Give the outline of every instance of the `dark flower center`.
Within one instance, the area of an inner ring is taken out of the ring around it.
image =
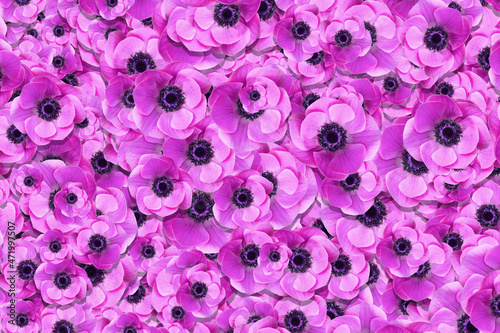
[[[123,333],[137,333],[137,331],[135,327],[131,326],[128,326],[124,328]]]
[[[205,283],[201,282],[195,282],[191,287],[191,295],[197,299],[201,299],[205,297],[207,295],[208,289]]]
[[[147,217],[144,213],[140,212],[137,206],[133,206],[135,207],[131,207],[132,212],[133,211],[138,227],[140,227],[145,224]]]
[[[142,53],[137,53],[134,55],[128,60],[127,67],[128,72],[130,75],[142,73],[149,69],[153,69],[157,68],[151,56],[145,53],[140,52]]]
[[[89,238],[88,245],[90,249],[90,250],[96,253],[100,253],[104,251],[107,247],[107,240],[104,236],[97,234],[93,235]]]
[[[126,91],[125,91],[122,97],[122,101],[123,103],[126,108],[131,108],[135,107],[135,103],[133,95],[133,89],[131,89]]]
[[[87,265],[83,267],[87,275],[93,286],[95,286],[102,282],[104,280],[105,272],[104,270],[98,269],[93,265]]]
[[[380,275],[380,270],[377,265],[371,262],[369,262],[370,269],[369,278],[367,282],[367,285],[369,285],[373,284],[377,282]]]
[[[260,110],[254,113],[251,113],[245,110],[240,100],[238,98],[237,105],[237,111],[239,115],[245,119],[252,121],[256,119],[261,116],[264,112],[264,110]]]
[[[458,333],[475,333],[480,331],[470,322],[470,318],[468,314],[463,314],[457,321],[457,325]]]
[[[372,44],[370,45],[374,45],[375,44],[377,40],[377,36],[375,27],[369,23],[368,22],[364,22],[364,25],[365,29],[369,31],[371,38]]]
[[[273,187],[272,191],[270,192],[268,196],[271,198],[273,196],[277,193],[277,180],[272,174],[272,173],[266,171],[261,174],[262,176],[263,177],[268,180],[272,183]]]
[[[380,225],[384,221],[386,214],[386,209],[385,204],[376,198],[373,205],[364,213],[366,214],[357,215],[356,218],[358,220],[364,225],[368,227],[376,227]]]
[[[488,2],[485,0],[480,0],[480,3],[483,7],[488,5]]]
[[[490,57],[490,47],[485,47],[479,52],[478,57],[478,63],[482,69],[487,70],[487,71],[491,68],[489,59]]]
[[[141,20],[141,23],[145,26],[151,26],[153,25],[153,21],[152,17],[151,17]]]
[[[39,22],[43,21],[46,17],[43,11],[41,12],[37,15],[37,19]],[[29,2],[32,0],[27,1]]]
[[[47,155],[40,160],[40,162],[43,162],[47,160],[59,160],[64,162],[64,161],[61,157],[52,155],[53,154],[48,154],[50,155]]]
[[[167,177],[163,176],[161,177],[157,177],[154,181],[152,187],[152,191],[159,197],[168,197],[173,191],[174,186],[172,181]]]
[[[213,217],[213,210],[214,202],[208,194],[204,193],[194,193],[192,197],[192,203],[191,207],[187,211],[189,216],[197,222],[207,221]]]
[[[7,137],[9,141],[15,144],[19,144],[25,141],[28,135],[21,132],[13,125],[11,125],[7,130]]]
[[[55,209],[55,205],[54,200],[55,196],[60,190],[61,189],[56,189],[50,193],[49,198],[48,204],[50,209],[53,210]]]
[[[494,316],[496,317],[500,317],[500,295],[496,295],[492,300],[490,304],[490,307]]]
[[[109,37],[109,34],[115,31],[117,31],[117,29],[115,28],[111,28],[107,29],[104,33],[104,36],[107,41]]]
[[[202,139],[195,140],[188,146],[187,155],[190,161],[196,166],[208,164],[213,157],[214,153],[211,143],[206,140]]]
[[[73,325],[73,324],[68,321],[64,320],[60,320],[54,324],[52,331],[52,333],[74,333],[75,331]]]
[[[176,320],[179,320],[183,318],[185,314],[185,310],[180,306],[176,306],[172,308],[171,313],[172,317]]]
[[[338,46],[344,48],[342,47],[346,47],[350,45],[352,41],[352,36],[348,31],[343,29],[338,31],[335,36],[335,41]]]
[[[240,16],[240,11],[237,5],[232,4],[232,5],[221,4],[217,4],[214,9],[214,19],[219,26],[226,27],[231,27],[237,24],[239,20]]]
[[[185,100],[184,94],[182,90],[178,87],[174,85],[170,85],[165,87],[161,90],[159,94],[158,101],[159,105],[167,112],[172,112],[181,109],[184,104]]]
[[[492,205],[483,205],[477,210],[476,214],[476,218],[482,227],[487,228],[492,228],[496,226],[497,225],[500,218],[500,213],[496,206]]]
[[[445,95],[452,97],[454,93],[454,89],[452,85],[446,82],[443,82],[439,84],[436,89],[436,94]]]
[[[451,191],[456,191],[454,190],[458,189],[459,185],[458,184],[454,184],[444,183],[444,186],[446,190]]]
[[[17,315],[15,320],[16,326],[20,327],[24,327],[28,325],[29,323],[29,319],[27,315],[22,313]]]
[[[19,263],[17,267],[17,271],[18,275],[21,279],[26,281],[31,280],[35,277],[34,276],[37,266],[32,260],[24,260]]]
[[[144,258],[149,259],[155,256],[156,252],[155,248],[151,245],[145,245],[142,249],[142,251],[141,252]]]
[[[54,253],[58,253],[62,248],[62,246],[60,242],[56,240],[50,242],[49,247],[50,251]]]
[[[300,40],[305,40],[310,34],[310,28],[308,24],[302,21],[298,21],[300,22],[295,23],[292,28],[292,34],[295,39]]]
[[[77,77],[73,74],[67,74],[60,80],[67,84],[71,85],[72,86],[76,86],[78,85],[78,81]]]
[[[240,188],[235,191],[234,192],[232,198],[233,203],[239,208],[244,208],[248,207],[252,204],[253,200],[253,196],[251,192],[251,191],[246,188]]]
[[[277,262],[281,259],[281,255],[280,254],[278,251],[271,251],[269,254],[269,260],[272,262]]]
[[[292,273],[302,273],[307,271],[311,267],[312,263],[310,253],[306,249],[302,248],[296,248],[292,250],[292,253],[289,259],[288,267]]]
[[[347,139],[347,132],[344,128],[339,125],[335,123],[331,123],[329,124],[325,124],[319,131],[318,138],[318,142],[321,148],[322,148],[326,151],[333,152],[337,151],[345,147]]]
[[[53,281],[55,285],[58,289],[64,290],[68,288],[71,284],[72,281],[70,275],[65,272],[60,272],[56,274]]]
[[[247,322],[247,324],[253,323],[258,321],[262,319],[262,317],[257,315],[252,315],[254,316],[250,316]]]
[[[444,49],[447,45],[449,40],[447,32],[443,28],[439,27],[432,27],[428,28],[424,36],[424,42],[429,50],[440,51]]]
[[[28,176],[24,178],[24,185],[29,187],[33,186],[35,182],[32,176]]]
[[[399,82],[398,82],[397,78],[393,77],[386,77],[383,82],[383,86],[385,90],[389,92],[393,92],[396,91],[399,86]]]
[[[402,159],[403,169],[408,172],[414,175],[419,175],[427,173],[429,171],[425,164],[422,162],[415,159],[405,150],[402,155]]]
[[[284,324],[286,328],[289,332],[295,333],[299,333],[304,331],[306,327],[308,322],[303,312],[299,310],[292,310],[286,314],[284,320]]]
[[[20,96],[21,92],[21,90],[15,90],[12,94],[8,102],[10,102],[14,100],[16,98]],[[1,77],[0,80],[1,82]]]
[[[396,239],[393,244],[393,250],[395,251],[396,255],[403,257],[403,256],[407,256],[410,252],[412,248],[411,242],[407,239],[402,237],[397,239]]]
[[[420,265],[416,273],[413,274],[412,277],[418,278],[420,279],[424,277],[429,273],[430,269],[430,265],[429,261],[426,261],[424,264]]]
[[[358,173],[354,173],[356,174],[350,174],[346,179],[341,181],[340,184],[344,190],[350,192],[350,191],[354,191],[358,189],[360,185],[361,179]]]
[[[262,0],[259,7],[258,12],[259,17],[261,21],[264,21],[270,19],[274,14],[277,8],[275,1],[276,0]]]
[[[451,2],[448,6],[450,8],[451,8],[458,10],[461,14],[462,10],[462,9],[460,5],[455,2]]]
[[[350,259],[344,254],[340,254],[338,258],[335,262],[331,263],[332,268],[331,270],[333,275],[338,277],[339,276],[343,276],[348,274],[352,266],[351,263]]]
[[[492,177],[494,177],[500,175],[500,168],[496,167],[495,166],[491,174],[489,175]]]
[[[327,302],[327,314],[330,319],[333,319],[344,315],[344,313],[340,306],[338,305],[333,301],[331,302]]]
[[[408,311],[407,313],[407,308],[410,303],[414,301],[411,300],[400,300],[398,306],[400,310],[403,315],[409,315]]]
[[[101,175],[109,173],[113,170],[114,164],[106,160],[102,151],[100,151],[95,154],[91,159],[91,164],[94,171],[95,172]]]
[[[64,35],[65,34],[65,30],[63,26],[59,25],[58,25],[53,28],[53,33],[56,37],[60,37]]]
[[[449,245],[454,251],[461,250],[461,246],[463,245],[463,239],[458,233],[452,232],[453,233],[449,233],[443,237],[443,242]]]
[[[308,93],[304,98],[302,104],[305,110],[306,109],[311,105],[311,104],[320,99],[320,96],[314,93]]]
[[[324,57],[324,51],[318,51],[320,52],[315,52],[310,58],[306,60],[307,63],[311,65],[317,65],[321,63],[323,61]]]
[[[31,0],[15,0],[16,3],[20,6],[24,6],[29,4]]]
[[[78,199],[77,195],[74,194],[74,193],[70,193],[66,196],[66,200],[68,204],[75,204]]]
[[[111,8],[113,8],[117,6],[118,2],[118,0],[107,0],[107,6]]]
[[[243,265],[254,268],[255,267],[257,267],[258,263],[258,259],[260,251],[260,249],[257,245],[253,244],[248,244],[250,245],[247,245],[241,250],[240,255]]]
[[[98,217],[103,215],[105,214],[101,211],[97,209],[96,210],[96,217]]]
[[[261,96],[259,92],[256,90],[254,90],[250,92],[249,97],[253,102],[254,100],[254,102],[259,100]]]
[[[62,68],[64,66],[65,62],[64,58],[62,56],[58,55],[53,58],[52,65],[56,68]]]
[[[127,296],[126,299],[129,303],[139,303],[145,298],[146,294],[146,288],[141,284],[140,284],[137,290],[132,294]]]
[[[317,228],[323,231],[329,239],[331,239],[333,238],[324,225],[324,224],[321,219],[317,219],[312,226]]]
[[[61,110],[59,102],[52,98],[45,98],[40,102],[38,103],[37,108],[38,116],[44,120],[49,121],[51,121],[57,119]]]
[[[217,253],[206,253],[205,256],[208,260],[215,261],[217,259],[218,255]]]
[[[38,36],[38,31],[36,29],[32,28],[33,29],[29,29],[26,33],[26,34],[31,36],[35,38],[39,37]]]

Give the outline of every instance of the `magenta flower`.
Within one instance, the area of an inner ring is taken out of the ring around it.
[[[354,254],[340,253],[337,258],[331,262],[331,273],[332,275],[328,284],[328,290],[335,296],[344,299],[352,299],[358,295],[359,289],[367,283],[370,275],[370,266],[363,254]]]
[[[499,330],[500,322],[498,318],[500,315],[500,295],[499,297],[500,291],[498,287],[498,281],[500,272],[496,271],[487,275],[476,287],[472,294],[467,295],[465,289],[462,295],[465,302],[465,312],[470,315],[470,323],[482,332],[495,332]],[[472,289],[467,292],[471,293]]]
[[[46,307],[43,311],[41,316],[42,318],[42,333],[49,333],[55,331],[70,332],[72,329],[79,332],[86,333],[90,333],[94,332],[94,328],[96,325],[96,319],[88,305],[73,304],[71,307]]]
[[[110,82],[106,90],[106,98],[103,104],[103,113],[106,121],[102,124],[111,132],[116,135],[124,136],[128,134],[133,137],[138,135],[132,132],[137,129],[133,118],[133,114],[131,111],[135,106],[135,102],[133,94],[134,88],[134,81],[131,79],[124,76],[115,76]],[[113,125],[108,125],[109,122]]]
[[[18,168],[14,169],[10,177],[11,188],[13,189],[15,193],[29,197],[30,196],[35,195],[39,193],[41,189],[43,178],[43,176],[39,169],[36,168],[29,165],[22,165]]]
[[[20,59],[13,53],[7,50],[0,50],[0,65],[2,76],[0,87],[0,100],[2,101],[1,105],[8,101],[15,89],[23,82],[24,74]]]
[[[76,135],[72,134],[63,140],[51,141],[49,145],[41,146],[38,147],[34,160],[42,162],[46,160],[55,159],[61,160],[67,165],[75,166],[79,165],[82,158],[82,145],[79,138]]]
[[[142,163],[133,170],[128,180],[129,189],[133,197],[136,198],[138,207],[141,212],[148,214],[156,214],[163,217],[174,214],[179,209],[186,209],[190,207],[192,197],[191,178],[185,171],[179,170],[172,159],[165,157],[148,156],[140,160]]]
[[[157,262],[164,257],[164,255],[167,245],[165,238],[157,234],[150,234],[145,237],[137,237],[134,242],[129,251],[131,257],[134,262],[134,266],[145,272],[153,265]]]
[[[39,332],[41,328],[40,312],[39,310],[40,302],[32,301],[18,300],[15,305],[15,315],[14,320],[10,315],[10,310],[7,306],[2,309],[4,313],[3,316],[2,325],[3,329],[9,332],[16,333],[25,333],[23,332],[32,333]]]
[[[175,297],[170,297],[167,302],[163,302],[164,308],[158,311],[158,318],[163,325],[167,328],[169,328],[169,325],[176,324],[180,326],[179,331],[180,333],[184,329],[188,329],[194,326],[196,318],[190,311],[186,311],[177,301]],[[174,332],[174,327],[170,329]]]
[[[343,329],[350,332],[360,332],[364,331],[373,332],[395,332],[390,330],[386,331],[378,330],[387,325],[385,312],[381,309],[371,304],[365,302],[361,302],[347,308],[343,316],[338,317],[328,323],[329,325],[327,331],[328,333]],[[402,332],[402,331],[396,329],[396,332]]]
[[[463,205],[459,208],[459,212],[469,221],[468,223],[477,234],[487,229],[493,229],[498,230],[498,223],[500,220],[500,186],[493,182],[488,182],[474,191],[469,202]]]
[[[117,153],[114,147],[110,144],[103,146],[103,143],[99,140],[93,139],[85,142],[83,146],[82,158],[85,162],[82,163],[90,173],[93,171],[96,184],[103,188],[121,188],[127,183],[127,178],[117,167]]]
[[[64,46],[71,42],[70,40],[71,32],[70,34],[71,28],[65,20],[57,14],[45,18],[41,24],[41,35],[42,39],[48,43],[52,44],[54,43],[58,45]]]
[[[44,10],[46,5],[46,0],[21,1],[17,2],[15,1],[3,0],[0,4],[0,13],[3,19],[8,22],[19,23],[33,23],[36,21],[38,14]]]
[[[124,299],[121,301],[118,307],[125,313],[133,313],[139,316],[143,320],[150,318],[153,310],[151,300],[151,292],[149,287],[146,282],[146,278],[145,277],[140,280],[136,280],[134,283],[130,283],[128,290],[126,290],[123,296]]]
[[[46,263],[58,264],[64,261],[69,261],[72,256],[71,250],[64,235],[61,231],[57,230],[49,230],[37,238],[35,245],[42,261]]]
[[[150,328],[147,324],[143,322],[139,316],[134,313],[119,313],[117,317],[116,315],[113,320],[102,329],[102,333],[114,333],[125,332],[127,333],[136,331],[142,333],[150,333]]]
[[[0,162],[5,163],[24,163],[30,160],[36,152],[37,148],[35,143],[28,137],[26,133],[21,132],[18,128],[9,121],[9,113],[5,111],[0,111]]]
[[[471,33],[471,37],[466,46],[466,55],[465,62],[466,68],[471,70],[482,78],[487,80],[490,74],[491,83],[497,84],[498,80],[497,76],[494,71],[489,71],[492,67],[490,61],[490,56],[493,61],[497,57],[491,53],[492,47],[499,36],[500,30],[489,25],[486,25]]]
[[[275,310],[277,311],[279,318],[278,322],[280,326],[285,328],[290,332],[302,332],[307,333],[324,332],[324,326],[327,319],[326,313],[327,307],[324,299],[316,295],[312,299],[308,299],[301,301],[287,297],[282,299],[276,303]]]

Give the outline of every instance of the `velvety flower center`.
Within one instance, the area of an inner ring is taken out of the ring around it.
[[[372,43],[371,45],[373,45],[375,44],[377,40],[377,36],[375,27],[369,23],[368,22],[364,22],[364,26],[367,31],[369,31]]]
[[[413,274],[412,277],[419,278],[419,279],[424,277],[429,273],[430,269],[430,265],[429,261],[426,261],[424,264],[420,265],[416,273]]]
[[[410,252],[412,248],[411,242],[407,239],[402,237],[397,239],[396,239],[393,244],[393,249],[397,256],[407,256]]]
[[[436,94],[445,95],[452,97],[454,93],[454,89],[452,85],[446,82],[443,82],[439,84],[436,89]]]
[[[312,226],[317,228],[323,231],[329,239],[333,238],[329,233],[321,219],[317,219]]]
[[[308,24],[302,21],[300,21],[295,23],[292,27],[292,33],[293,37],[297,40],[305,40],[310,34],[310,28]]]
[[[500,317],[500,295],[496,295],[492,300],[490,304],[490,307],[494,316],[496,317]]]
[[[137,206],[133,206],[135,207],[131,207],[132,212],[133,211],[138,227],[140,227],[145,224],[147,217],[144,213],[140,212]]]
[[[167,197],[173,192],[174,186],[172,181],[167,177],[163,176],[161,177],[157,177],[154,181],[152,185],[152,191],[159,197]]]
[[[341,309],[339,305],[338,305],[333,301],[331,302],[327,302],[327,314],[330,319],[334,319],[338,317],[343,316],[344,314],[343,310]]]
[[[263,177],[268,180],[272,183],[273,187],[272,191],[270,192],[268,196],[271,198],[272,197],[277,193],[277,181],[276,177],[274,177],[272,173],[266,171],[261,174],[262,176]]]
[[[93,169],[95,173],[97,173],[101,175],[109,173],[113,170],[114,164],[106,160],[102,151],[100,151],[95,154],[91,159],[91,164]]]
[[[130,303],[139,303],[145,298],[146,294],[146,288],[141,284],[140,284],[137,290],[132,294],[126,297],[126,301]]]
[[[264,21],[270,19],[274,14],[277,8],[275,1],[276,0],[262,0],[259,7],[258,12],[259,17],[261,21]]]
[[[402,155],[402,159],[403,169],[408,172],[414,175],[419,175],[427,173],[429,171],[425,164],[422,162],[415,159],[405,150]]]
[[[308,93],[304,98],[302,104],[305,110],[306,109],[311,105],[311,104],[320,99],[320,96],[314,93]]]
[[[15,0],[16,3],[20,6],[25,6],[29,4],[31,0]]]
[[[450,8],[456,9],[457,10],[461,13],[462,12],[462,8],[461,7],[458,3],[454,2],[452,2],[447,6]]]
[[[93,235],[89,238],[88,245],[90,249],[90,250],[96,253],[100,253],[104,251],[107,247],[107,240],[104,236],[97,234]]]
[[[457,321],[457,325],[458,333],[478,333],[479,331],[470,321],[470,316],[466,314],[463,314]]]
[[[113,8],[117,6],[118,2],[118,0],[107,0],[106,2],[108,7]]]
[[[214,202],[212,198],[208,194],[204,193],[194,193],[192,197],[192,203],[191,207],[187,211],[188,215],[197,222],[207,221],[213,217],[213,210]]]
[[[55,209],[54,199],[56,194],[60,191],[60,189],[56,189],[49,194],[49,198],[48,203],[50,209],[53,210]]]
[[[247,245],[242,249],[240,253],[240,257],[244,266],[249,267],[253,267],[251,268],[257,267],[258,263],[258,259],[260,251],[260,249],[257,245],[253,244],[248,244],[250,245]]]
[[[205,256],[208,260],[214,261],[217,260],[218,254],[216,253],[206,253]]]
[[[346,47],[350,45],[352,41],[352,36],[348,31],[343,29],[338,31],[335,36],[335,40],[336,44],[340,47]]]
[[[185,314],[185,310],[180,306],[176,306],[172,308],[171,313],[172,317],[176,320],[179,320],[183,318]]]
[[[292,250],[292,253],[289,259],[288,267],[292,273],[302,273],[307,271],[311,267],[312,263],[310,253],[306,249],[302,248],[296,248]]]
[[[77,195],[73,193],[69,193],[66,197],[66,200],[68,204],[72,204],[71,205],[76,203],[78,199]]]
[[[95,286],[102,282],[104,280],[105,272],[106,271],[97,268],[93,265],[87,265],[83,267],[87,275],[93,286]]]
[[[479,207],[479,208],[476,212],[476,218],[482,227],[487,228],[492,228],[496,226],[497,225],[500,218],[500,213],[496,206],[492,205],[483,205]]]
[[[64,290],[68,288],[71,284],[72,281],[70,275],[65,272],[60,272],[56,274],[53,281],[55,286],[59,289]]]
[[[315,52],[310,58],[306,60],[307,63],[311,65],[317,65],[321,63],[323,61],[324,57],[324,51],[318,51],[320,52]]]
[[[62,248],[62,246],[60,242],[56,240],[52,241],[51,241],[48,247],[49,247],[49,250],[54,253],[58,253]]]
[[[75,331],[73,325],[73,324],[68,321],[64,320],[60,320],[55,323],[52,330],[52,333],[74,333]]]
[[[133,89],[131,89],[126,91],[125,91],[122,97],[122,101],[123,103],[126,108],[133,108],[135,107],[135,103],[133,95]]]
[[[488,2],[485,0],[480,0],[480,3],[483,7],[488,5]]]
[[[172,112],[181,109],[184,104],[185,100],[184,94],[182,90],[178,87],[174,85],[170,85],[165,87],[161,90],[159,94],[158,101],[159,105],[167,112]]]
[[[239,115],[245,119],[252,121],[256,119],[261,116],[264,112],[264,110],[259,110],[258,112],[252,113],[249,112],[244,109],[242,104],[240,100],[238,98],[237,105],[237,111]]]
[[[42,21],[46,18],[46,17],[43,11],[41,12],[37,15],[37,20],[41,22]]]
[[[443,242],[449,245],[454,251],[461,250],[461,246],[463,245],[463,239],[458,233],[452,232],[453,233],[449,233],[443,237]]]
[[[338,277],[339,276],[343,276],[348,274],[352,266],[351,263],[350,259],[344,254],[340,254],[338,258],[335,262],[331,263],[332,268],[331,270],[333,275]]]
[[[261,96],[259,92],[256,90],[254,90],[249,93],[249,97],[253,102],[254,100],[254,102],[259,100]]]
[[[491,50],[490,47],[484,47],[478,54],[478,64],[479,64],[481,68],[488,71],[491,67],[489,57],[490,59],[490,54]]]
[[[331,123],[329,124],[325,124],[319,131],[318,138],[318,142],[321,148],[322,148],[326,151],[333,152],[337,151],[345,147],[347,139],[347,132],[344,128],[339,125],[335,123]]]
[[[232,4],[232,5],[221,4],[217,4],[214,9],[214,19],[219,26],[226,27],[231,27],[237,24],[239,20],[240,16],[240,11],[237,5]]]
[[[9,141],[15,144],[19,144],[25,141],[28,135],[21,132],[13,125],[11,125],[7,130],[7,137]]]
[[[29,323],[29,319],[27,315],[22,313],[17,315],[15,320],[16,326],[20,327],[24,327],[28,325]]]
[[[446,190],[451,191],[456,191],[454,190],[458,189],[459,185],[458,184],[454,184],[444,183],[444,186]]]
[[[341,181],[340,184],[344,190],[349,192],[357,190],[360,186],[361,178],[358,173],[354,173],[356,174],[350,174],[346,179]]]
[[[153,69],[157,68],[151,56],[145,53],[140,52],[134,55],[128,60],[127,67],[128,72],[130,75],[142,73],[149,69]]]
[[[385,204],[381,202],[378,198],[376,198],[373,205],[364,213],[366,214],[357,215],[356,218],[358,220],[364,225],[368,227],[376,227],[380,225],[384,221],[386,214],[386,209]]]
[[[105,214],[101,211],[97,209],[96,212],[96,217],[98,217],[103,215]]]
[[[253,196],[251,192],[251,191],[246,188],[240,188],[233,192],[232,201],[236,206],[238,208],[244,208],[248,207],[252,204],[253,200]]]
[[[254,316],[250,316],[247,322],[247,324],[253,323],[258,321],[262,319],[262,317],[257,315],[252,315]]]
[[[152,17],[151,17],[141,20],[141,23],[145,26],[151,26],[153,25],[153,21]]]
[[[371,262],[369,262],[370,271],[369,276],[369,278],[367,282],[367,285],[369,285],[373,284],[377,282],[380,275],[380,270],[377,265]]]
[[[302,311],[298,310],[292,310],[286,314],[284,319],[284,323],[285,327],[289,332],[294,333],[298,333],[302,332],[306,329],[308,321],[307,321],[306,317]]]
[[[281,259],[281,255],[280,254],[278,251],[271,251],[269,254],[269,260],[272,262],[277,262]]]
[[[38,36],[38,31],[36,29],[32,28],[33,29],[29,29],[26,33],[26,34],[31,36],[35,38],[39,37]]]
[[[131,326],[128,326],[123,329],[123,333],[137,333],[137,331],[135,327]]]
[[[407,308],[410,303],[414,301],[411,300],[400,300],[398,306],[400,310],[403,315],[409,315],[408,311],[407,313]]]
[[[107,41],[109,37],[109,34],[115,31],[117,31],[117,29],[115,28],[111,28],[107,29],[104,33],[104,36]]]
[[[15,90],[12,94],[8,102],[10,102],[14,100],[16,98],[20,96],[21,92],[21,90]]]
[[[64,161],[61,157],[52,155],[53,154],[49,154],[47,155],[40,160],[40,162],[42,162],[48,160],[59,160],[64,162]]]
[[[76,124],[75,126],[78,128],[82,129],[86,128],[89,124],[89,122],[88,118],[86,118],[81,122]]]
[[[71,85],[72,86],[78,86],[78,81],[77,77],[73,74],[67,74],[60,80],[67,84]]]
[[[64,58],[62,56],[58,55],[53,58],[52,65],[56,68],[62,68],[64,66],[65,62]]]
[[[491,174],[489,175],[492,177],[500,175],[500,168],[496,167],[495,166]]]
[[[196,166],[208,164],[214,156],[214,152],[211,143],[206,140],[202,139],[195,140],[188,146],[187,155],[190,161]]]
[[[24,260],[19,263],[17,267],[17,271],[18,275],[21,279],[26,281],[28,280],[32,280],[34,277],[35,272],[37,268],[37,266],[33,261],[29,260]]]
[[[53,28],[53,34],[57,37],[61,37],[65,34],[65,30],[63,26],[59,25],[58,25]]]
[[[151,245],[145,245],[142,249],[141,253],[144,258],[149,259],[155,256],[156,252],[155,248]]]
[[[60,105],[58,101],[52,98],[44,98],[43,100],[38,103],[37,108],[38,116],[44,120],[49,121],[51,121],[57,119],[61,110]]]
[[[391,92],[392,92],[396,91],[399,86],[399,82],[398,82],[397,78],[393,77],[386,77],[383,82],[383,87],[386,91]]]
[[[444,49],[447,45],[449,40],[447,32],[443,28],[439,27],[432,27],[428,28],[424,36],[424,43],[428,49],[436,51],[440,51]]]
[[[33,186],[35,182],[33,177],[31,176],[26,176],[23,181],[24,185],[28,187],[32,187]]]
[[[192,296],[196,298],[197,299],[201,299],[205,297],[207,295],[208,289],[205,283],[201,282],[195,282],[191,287],[190,291],[191,291]]]

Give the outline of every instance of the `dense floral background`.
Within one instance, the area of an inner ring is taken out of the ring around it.
[[[0,272],[1,332],[102,333],[315,333],[500,332],[500,15],[500,2],[496,0],[0,0],[0,242],[2,249]]]

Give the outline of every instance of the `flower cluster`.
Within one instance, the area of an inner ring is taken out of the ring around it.
[[[495,0],[353,0],[0,0],[0,306],[0,332],[53,333],[341,333],[500,332],[500,3]],[[7,306],[15,302],[14,314]]]

